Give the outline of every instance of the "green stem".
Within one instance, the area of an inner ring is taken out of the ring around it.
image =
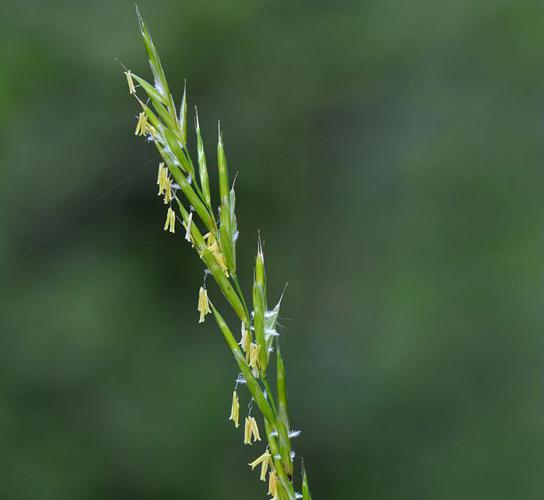
[[[231,276],[237,292],[242,302],[246,312],[247,315],[249,319],[250,317],[249,310],[246,302],[245,297],[241,289],[238,278],[236,274],[232,274]],[[248,329],[251,325],[245,325]]]

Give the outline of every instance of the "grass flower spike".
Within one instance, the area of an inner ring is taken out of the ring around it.
[[[260,465],[260,480],[268,482],[268,493],[275,500],[311,500],[307,474],[301,461],[298,475],[291,440],[300,433],[291,430],[288,412],[285,367],[280,348],[280,336],[277,327],[281,298],[275,306],[269,306],[263,247],[259,236],[252,283],[245,294],[238,278],[237,246],[238,232],[234,183],[230,182],[223,133],[218,123],[217,150],[218,197],[211,192],[209,170],[209,158],[205,152],[200,122],[195,107],[196,163],[192,160],[188,135],[188,108],[186,84],[183,88],[179,107],[177,107],[156,48],[145,22],[137,11],[140,29],[153,77],[151,82],[129,70],[124,73],[128,84],[129,94],[135,98],[140,109],[134,135],[144,137],[155,146],[161,158],[157,175],[158,195],[164,197],[164,204],[168,206],[164,230],[174,234],[176,219],[180,221],[185,229],[184,239],[193,247],[205,270],[205,280],[208,276],[215,284],[210,292],[224,297],[225,301],[221,307],[221,300],[209,301],[207,283],[199,288],[197,308],[201,324],[207,315],[212,314],[237,366],[229,419],[237,430],[240,424],[240,396],[237,389],[240,384],[246,387],[250,398],[249,413],[254,409],[262,415],[266,441],[265,451],[249,465],[253,469]],[[244,444],[256,444],[262,441],[257,421],[252,415],[245,417]],[[229,306],[237,319],[233,329],[229,326],[217,308]],[[299,481],[303,495],[296,493],[295,481]],[[239,329],[242,333],[239,342],[232,334]]]

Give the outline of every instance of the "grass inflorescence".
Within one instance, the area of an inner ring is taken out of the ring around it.
[[[266,276],[263,248],[259,237],[250,302],[246,299],[237,276],[236,244],[238,237],[234,185],[230,183],[221,129],[218,125],[217,161],[219,189],[218,217],[212,201],[207,161],[197,113],[195,108],[197,163],[193,162],[187,143],[188,115],[187,95],[185,87],[178,110],[169,87],[158,53],[145,22],[137,11],[140,28],[153,76],[153,85],[128,69],[125,73],[130,94],[138,101],[140,108],[135,134],[144,137],[156,147],[162,159],[159,165],[157,178],[158,192],[167,208],[164,229],[174,234],[181,223],[183,237],[192,245],[205,267],[205,277],[210,274],[240,322],[240,340],[237,339],[216,306],[210,299],[205,279],[198,293],[199,322],[203,322],[208,314],[213,316],[240,370],[235,382],[229,418],[237,429],[240,425],[240,407],[238,386],[247,386],[251,399],[247,414],[244,418],[244,445],[263,444],[264,448],[249,465],[253,469],[259,469],[260,479],[268,483],[267,493],[275,500],[311,499],[306,472],[301,464],[300,494],[296,492],[294,481],[295,457],[291,441],[301,433],[291,429],[288,412],[285,368],[280,349],[277,322],[281,300],[273,307],[269,307],[266,290]],[[275,392],[268,379],[275,370]],[[261,423],[251,413],[253,406],[259,411]],[[146,95],[143,99],[137,94],[141,90]]]

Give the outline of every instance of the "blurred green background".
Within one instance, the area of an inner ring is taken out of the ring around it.
[[[258,228],[265,239],[271,297],[277,297],[288,280],[281,320],[293,425],[304,431],[294,446],[306,459],[315,499],[535,499],[544,496],[543,303],[543,226],[544,10],[540,1],[392,0],[346,1],[138,1],[161,52],[172,87],[179,94],[187,77],[190,105],[198,104],[209,157],[214,156],[216,120],[221,117],[231,172],[238,172],[239,250],[242,283],[249,287]],[[182,239],[163,232],[164,208],[156,195],[154,149],[133,136],[137,106],[130,98],[117,58],[137,72],[150,76],[131,1],[0,0],[0,500],[264,499],[263,486],[245,464],[255,456],[227,420],[236,368],[212,321],[197,326],[196,300],[203,267]]]

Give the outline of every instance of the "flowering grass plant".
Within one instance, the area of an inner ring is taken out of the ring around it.
[[[174,234],[180,225],[185,239],[194,249],[205,266],[205,279],[198,293],[199,322],[204,322],[207,315],[213,316],[236,362],[240,372],[235,381],[229,418],[237,430],[241,426],[239,386],[246,386],[250,397],[247,416],[244,416],[243,444],[261,447],[255,459],[248,464],[253,469],[259,468],[260,479],[268,484],[267,492],[274,500],[311,499],[306,472],[301,459],[300,494],[295,489],[295,455],[291,441],[301,433],[291,429],[288,412],[285,367],[281,354],[277,322],[281,300],[273,307],[269,306],[266,288],[266,278],[263,248],[259,237],[251,295],[246,299],[239,282],[237,272],[236,245],[238,237],[234,184],[230,182],[221,130],[218,126],[217,160],[219,195],[217,211],[213,202],[208,172],[208,164],[197,114],[195,108],[197,163],[192,161],[187,140],[188,131],[188,109],[185,89],[178,109],[170,90],[159,56],[148,29],[139,12],[137,12],[140,28],[153,76],[153,84],[127,69],[125,73],[130,94],[137,100],[140,107],[135,133],[155,145],[161,157],[157,176],[158,192],[167,208],[164,230]],[[211,276],[237,317],[239,324],[235,329],[231,329],[208,294],[206,276]],[[240,331],[240,338],[236,339],[232,331]],[[251,415],[255,406],[260,415]],[[270,383],[275,374],[275,384]]]

